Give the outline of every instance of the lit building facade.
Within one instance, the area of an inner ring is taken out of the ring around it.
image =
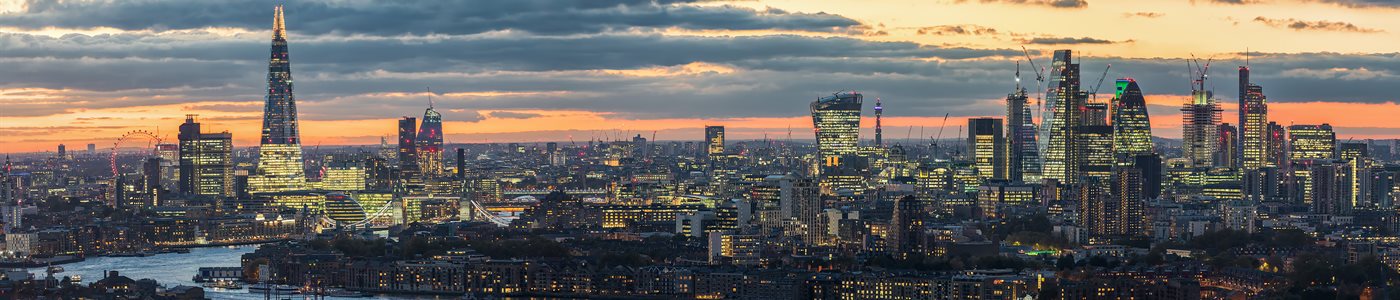
[[[1265,167],[1276,166],[1274,161],[1269,159],[1270,155],[1268,150],[1270,130],[1268,120],[1266,99],[1261,86],[1248,84],[1242,80],[1241,84],[1247,84],[1242,97],[1240,113],[1241,114],[1240,141],[1241,165],[1246,171]],[[1247,79],[1248,69],[1242,68],[1241,71]]]
[[[1197,80],[1193,85],[1193,89],[1190,101],[1182,106],[1181,111],[1183,115],[1183,154],[1191,166],[1207,167],[1214,165],[1214,160],[1218,139],[1218,126],[1220,119],[1221,108],[1213,97],[1213,92],[1206,90],[1204,80]]]
[[[1142,92],[1137,82],[1130,78],[1126,79],[1120,79],[1115,82],[1115,95],[1112,101],[1111,125],[1113,128],[1114,154],[1120,164],[1132,161],[1135,156],[1154,153],[1149,116]]]
[[[416,120],[411,117],[404,117],[398,121],[398,130],[399,134],[398,149],[399,169],[400,173],[399,178],[398,188],[407,191],[414,191],[421,190],[423,186],[422,170],[419,165],[420,161],[418,154],[418,149],[416,141]]]
[[[707,157],[714,157],[723,155],[725,150],[725,126],[706,126],[705,129],[706,152]]]
[[[968,153],[972,154],[973,163],[978,173],[978,177],[982,179],[1007,179],[1006,141],[1003,135],[1002,120],[998,118],[973,118],[968,120]]]
[[[1024,88],[1018,88],[1017,93],[1007,95],[1007,104],[1006,135],[1005,139],[1007,144],[1007,178],[1011,180],[1019,180],[1025,182],[1038,182],[1040,178],[1041,164],[1038,146],[1036,139],[1036,127],[1031,114],[1027,93]]]
[[[840,166],[845,156],[857,154],[860,128],[860,115],[862,104],[862,95],[853,91],[843,91],[832,95],[820,98],[810,104],[819,156],[823,166]]]
[[[1331,159],[1336,158],[1335,148],[1336,146],[1336,135],[1329,123],[1319,125],[1292,125],[1288,127],[1288,141],[1289,147],[1288,156],[1289,160]]]
[[[421,125],[418,130],[415,140],[419,162],[419,166],[424,175],[433,176],[438,176],[443,175],[444,169],[443,144],[442,117],[433,107],[431,103],[424,113]]]
[[[1239,150],[1240,150],[1238,129],[1234,126],[1228,123],[1217,124],[1217,142],[1215,156],[1213,160],[1214,166],[1219,167],[1234,167],[1239,165]]]
[[[301,147],[299,137],[297,116],[286,36],[287,36],[282,6],[276,6],[268,78],[268,92],[264,109],[263,127],[257,169],[249,178],[249,191],[253,193],[275,192],[306,189],[306,181]]]
[[[203,133],[200,123],[196,122],[194,115],[187,115],[186,121],[179,126],[179,144],[178,148],[179,188],[182,193],[193,195],[225,196],[230,197],[234,196],[233,181],[232,144],[230,132],[212,133]]]
[[[1044,161],[1042,173],[1043,178],[1056,180],[1062,183],[1075,183],[1078,179],[1078,156],[1074,142],[1080,116],[1080,108],[1087,98],[1080,90],[1080,76],[1079,65],[1072,62],[1072,50],[1055,50],[1049,75],[1049,83],[1046,97],[1047,105],[1051,108],[1049,120],[1042,123],[1042,143],[1047,143],[1043,148]]]

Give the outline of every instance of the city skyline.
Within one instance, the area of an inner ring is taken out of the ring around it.
[[[372,144],[393,133],[398,116],[417,116],[430,96],[438,100],[446,143],[620,140],[638,134],[664,140],[698,140],[705,124],[727,126],[729,140],[786,138],[790,127],[794,139],[812,140],[805,103],[844,88],[886,101],[882,118],[887,140],[898,140],[911,131],[937,132],[944,113],[951,116],[945,132],[953,133],[970,118],[1004,116],[1003,94],[1012,92],[1022,44],[1039,64],[1049,64],[1049,51],[1073,48],[1081,58],[1085,90],[1110,62],[1109,80],[1130,76],[1142,82],[1154,136],[1180,138],[1181,119],[1175,110],[1189,98],[1189,76],[1179,66],[1190,56],[1215,58],[1212,85],[1226,120],[1236,120],[1231,71],[1249,48],[1254,83],[1268,87],[1269,117],[1282,125],[1330,123],[1340,138],[1400,138],[1400,128],[1385,117],[1400,112],[1400,106],[1382,87],[1395,84],[1398,60],[1382,41],[1400,31],[1397,23],[1380,17],[1396,7],[1362,2],[1290,2],[1238,5],[1211,2],[1133,7],[1110,1],[1068,1],[1068,6],[961,1],[935,4],[939,15],[994,10],[1012,17],[1053,14],[1086,17],[1077,24],[1046,24],[1040,29],[992,16],[979,23],[960,17],[913,19],[889,2],[862,8],[842,3],[814,4],[788,1],[676,3],[635,1],[612,5],[569,3],[581,9],[545,13],[580,18],[587,27],[567,29],[532,23],[450,24],[410,21],[375,28],[326,18],[328,11],[382,12],[355,16],[353,22],[395,14],[469,16],[490,12],[521,15],[526,8],[507,5],[470,10],[424,11],[433,6],[382,8],[366,4],[340,6],[314,3],[289,4],[287,26],[297,52],[303,145]],[[4,63],[13,67],[0,86],[0,102],[7,108],[0,128],[3,153],[52,151],[58,145],[108,144],[124,132],[140,129],[174,135],[183,114],[199,114],[206,128],[232,131],[237,148],[257,145],[263,103],[258,52],[270,34],[263,3],[231,3],[228,10],[240,12],[197,19],[133,20],[142,4],[118,3],[67,4],[62,7],[0,3],[0,29],[8,40]],[[1213,17],[1230,14],[1259,17],[1200,21],[1242,38],[1193,45],[1159,31],[1122,32],[1127,28],[1179,23],[1191,12]],[[618,61],[605,54],[681,47],[689,48]],[[109,18],[83,19],[69,15],[76,10],[110,8]],[[1037,98],[1033,71],[1023,61],[1021,83]],[[865,106],[861,135],[874,136],[873,107]],[[506,49],[574,50],[571,54],[480,49],[492,45]],[[701,22],[708,15],[746,21],[721,24]],[[1101,22],[1119,22],[1122,28],[1094,29]],[[336,50],[349,45],[372,50],[343,53]],[[816,77],[814,71],[825,68],[846,70]],[[1293,39],[1320,41],[1301,46]]]

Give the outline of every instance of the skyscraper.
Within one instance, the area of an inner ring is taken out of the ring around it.
[[[724,126],[705,126],[706,154],[707,158],[723,155],[725,150],[725,130]]]
[[[186,121],[179,126],[179,149],[178,156],[179,184],[180,192],[191,195],[234,196],[231,132],[213,133],[203,133],[200,123],[196,122],[195,115],[187,115]]]
[[[1113,127],[1114,153],[1120,164],[1132,161],[1135,156],[1154,153],[1149,116],[1142,92],[1137,82],[1129,77],[1115,81],[1115,95],[1112,100],[1111,126]]]
[[[919,251],[922,247],[921,238],[923,234],[923,204],[912,195],[898,199],[895,203],[891,220],[888,247],[895,257],[906,257],[910,252]]]
[[[399,189],[411,191],[421,189],[423,184],[422,175],[422,171],[419,165],[420,161],[417,150],[416,135],[416,120],[412,117],[403,117],[398,123],[399,138],[398,145],[398,154],[400,175],[399,176]]]
[[[417,135],[415,141],[417,149],[417,154],[420,161],[419,165],[424,175],[429,176],[441,176],[444,169],[443,146],[442,117],[434,108],[430,98],[428,109],[425,110],[421,125],[418,129]]]
[[[1336,146],[1336,137],[1330,124],[1324,124],[1318,125],[1292,125],[1288,127],[1289,139],[1289,160],[1332,159],[1336,158],[1335,148]]]
[[[288,53],[287,36],[282,6],[276,6],[274,16],[273,33],[268,75],[268,85],[259,153],[258,165],[255,173],[249,179],[249,189],[251,193],[273,192],[305,189],[306,183],[302,153],[299,137],[296,107]]]
[[[1236,143],[1240,141],[1237,127],[1228,123],[1217,124],[1217,140],[1216,151],[1213,158],[1214,166],[1219,167],[1231,167],[1238,166],[1238,157],[1240,145]]]
[[[1270,166],[1277,166],[1274,161],[1269,159],[1268,147],[1270,131],[1267,114],[1268,112],[1266,100],[1262,87],[1249,82],[1249,67],[1240,67],[1240,74],[1241,91],[1239,108],[1240,122],[1239,134],[1240,140],[1239,144],[1240,166],[1246,170],[1250,170]]]
[[[1007,167],[1005,147],[1006,143],[1002,131],[1002,120],[998,118],[970,118],[968,122],[968,153],[972,154],[973,162],[980,178],[985,179],[1006,179]]]
[[[1046,98],[1047,104],[1051,108],[1049,121],[1043,121],[1042,136],[1048,136],[1044,150],[1043,178],[1057,180],[1062,183],[1075,183],[1078,179],[1076,147],[1074,141],[1080,118],[1080,108],[1086,99],[1080,90],[1080,80],[1079,65],[1072,62],[1072,50],[1056,50],[1053,57]]]
[[[829,96],[820,98],[810,104],[819,155],[823,166],[833,166],[840,165],[843,156],[856,154],[860,124],[860,115],[863,95],[853,91],[842,91]]]
[[[1008,168],[1007,178],[1011,180],[1019,180],[1025,182],[1037,182],[1040,177],[1040,159],[1038,145],[1036,141],[1036,127],[1032,120],[1026,89],[1018,87],[1016,93],[1007,95],[1007,119],[1006,123],[1007,159]]]
[[[1193,167],[1208,167],[1214,165],[1214,156],[1218,142],[1218,126],[1221,110],[1219,105],[1213,97],[1213,92],[1206,89],[1206,75],[1202,73],[1192,81],[1192,94],[1189,102],[1184,104],[1181,109],[1183,116],[1183,148],[1184,156]]]
[[[1268,161],[1278,168],[1286,167],[1288,158],[1287,151],[1287,133],[1284,127],[1274,122],[1269,122],[1267,126],[1266,143],[1266,149],[1265,153]]]

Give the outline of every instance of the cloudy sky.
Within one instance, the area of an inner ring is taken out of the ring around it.
[[[152,0],[110,1],[0,0],[0,137],[0,152],[52,151],[58,143],[108,145],[130,130],[158,131],[172,139],[185,114],[199,114],[208,129],[233,131],[237,146],[256,146],[265,87],[273,5],[285,3],[293,70],[304,144],[371,144],[395,132],[396,118],[422,115],[430,94],[445,117],[448,143],[609,139],[638,134],[663,140],[700,139],[703,125],[726,125],[732,138],[792,137],[811,138],[808,102],[837,90],[852,89],[885,101],[886,132],[895,138],[936,132],[944,114],[950,114],[947,137],[968,117],[1004,115],[1003,97],[1015,87],[1015,73],[1024,45],[1041,65],[1054,49],[1075,49],[1090,87],[1109,64],[1108,78],[1133,77],[1141,83],[1151,107],[1154,136],[1180,137],[1180,105],[1190,91],[1186,58],[1213,59],[1210,84],[1226,108],[1225,120],[1234,120],[1235,70],[1248,48],[1254,83],[1263,85],[1270,102],[1270,118],[1282,124],[1331,123],[1344,138],[1400,138],[1400,92],[1400,0],[935,0],[827,1],[801,0],[727,1],[645,0],[376,1],[360,0],[280,1],[254,0],[210,1]],[[1031,66],[1021,63],[1023,83],[1036,88]]]

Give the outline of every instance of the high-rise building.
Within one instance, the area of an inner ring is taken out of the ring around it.
[[[968,153],[972,154],[973,162],[980,179],[1006,179],[1007,170],[1006,153],[1005,149],[1006,144],[1002,131],[1002,120],[998,118],[970,118],[968,122]]]
[[[249,178],[249,189],[252,194],[306,189],[306,181],[298,128],[296,105],[294,95],[283,9],[280,5],[275,8],[271,53],[268,75],[268,83],[257,169]]]
[[[1076,152],[1075,133],[1080,121],[1080,110],[1087,97],[1080,90],[1080,78],[1079,65],[1072,62],[1072,50],[1056,50],[1053,55],[1046,98],[1047,104],[1051,109],[1049,120],[1042,123],[1042,139],[1046,144],[1043,148],[1044,161],[1042,173],[1043,178],[1056,180],[1062,183],[1072,184],[1077,182],[1079,176],[1077,168],[1079,157]]]
[[[1138,155],[1154,153],[1149,116],[1142,92],[1137,82],[1130,78],[1116,80],[1115,85],[1115,95],[1112,100],[1111,126],[1113,127],[1114,153],[1120,164],[1130,162]]]
[[[1249,83],[1249,67],[1240,67],[1240,74],[1241,93],[1239,106],[1240,123],[1239,134],[1240,140],[1239,144],[1240,166],[1246,170],[1272,166],[1277,166],[1274,161],[1270,160],[1268,151],[1269,129],[1267,102],[1262,87]]]
[[[1324,124],[1318,125],[1292,125],[1288,127],[1288,143],[1289,147],[1288,160],[1335,159],[1336,136],[1330,124]]]
[[[57,154],[59,158],[67,157],[66,145],[64,144],[59,144],[57,148]]]
[[[846,156],[857,154],[859,137],[862,95],[853,91],[842,91],[829,96],[820,98],[810,104],[819,156],[823,166],[838,166],[842,164]]]
[[[1336,215],[1349,215],[1353,209],[1350,168],[1350,164],[1337,160],[1306,160],[1308,177],[1306,181],[1307,186],[1302,191],[1306,193],[1304,202],[1310,202],[1312,213]]]
[[[195,121],[195,115],[187,115],[186,121],[179,126],[179,149],[178,153],[179,187],[181,193],[193,195],[225,196],[230,197],[235,196],[233,184],[232,142],[230,133],[226,131],[219,133],[206,133],[202,132],[201,124]]]
[[[1285,128],[1275,122],[1269,122],[1267,126],[1266,143],[1266,160],[1275,166],[1281,168],[1288,167],[1288,156],[1287,133]]]
[[[1236,127],[1228,123],[1217,124],[1217,140],[1216,151],[1213,160],[1214,166],[1219,167],[1231,167],[1238,166],[1238,157],[1240,145],[1239,133]]]
[[[1113,200],[1117,206],[1112,217],[1118,219],[1116,228],[1112,228],[1111,232],[1116,235],[1129,236],[1144,236],[1148,232],[1144,216],[1147,198],[1145,194],[1146,184],[1144,168],[1134,167],[1124,167],[1116,169],[1113,176]]]
[[[1036,141],[1036,128],[1032,118],[1026,90],[1018,87],[1017,92],[1007,96],[1007,117],[1006,121],[1007,161],[1008,166],[1007,178],[1014,181],[1018,180],[1024,182],[1039,182],[1041,168],[1038,145]]]
[[[1107,183],[1112,174],[1115,163],[1113,143],[1113,127],[1106,125],[1080,125],[1075,131],[1075,153],[1080,156],[1078,164],[1075,168],[1079,177],[1097,177],[1100,182]]]
[[[725,151],[725,130],[724,126],[705,126],[706,153],[707,157],[714,157],[723,155]]]
[[[1155,199],[1160,196],[1162,190],[1163,168],[1162,160],[1160,154],[1140,154],[1135,157],[1132,167],[1141,170],[1143,181],[1143,198],[1148,199]]]
[[[922,240],[924,228],[923,209],[923,204],[910,194],[899,199],[895,203],[889,229],[888,249],[897,257],[904,257],[913,252],[921,250],[923,242]]]
[[[441,115],[434,109],[430,98],[429,106],[425,111],[415,141],[417,149],[417,154],[420,161],[419,166],[425,176],[441,176],[444,169],[442,120]]]
[[[1196,79],[1192,81],[1192,93],[1189,102],[1184,104],[1181,109],[1183,116],[1183,155],[1191,167],[1208,167],[1214,165],[1214,157],[1218,140],[1218,124],[1220,120],[1221,109],[1213,96],[1213,92],[1206,88],[1206,75],[1198,74]]]
[[[423,185],[422,171],[419,165],[420,161],[418,157],[416,138],[416,120],[412,117],[404,117],[398,122],[399,136],[398,149],[399,169],[400,173],[399,178],[398,188],[405,191],[412,191],[421,189]]]
[[[96,153],[96,146],[94,143],[91,143],[87,144],[87,154],[90,155],[95,155]]]

